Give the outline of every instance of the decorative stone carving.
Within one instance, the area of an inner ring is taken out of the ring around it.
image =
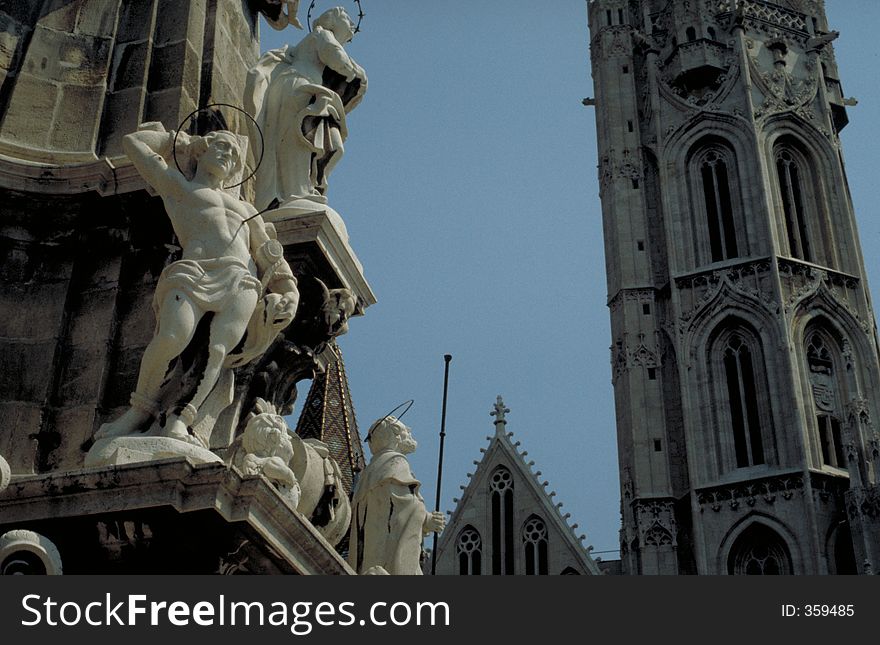
[[[701,512],[708,508],[715,512],[721,511],[725,504],[732,510],[736,511],[744,504],[749,508],[754,507],[759,500],[768,505],[773,505],[777,500],[777,496],[781,496],[786,501],[791,499],[795,492],[804,488],[803,479],[799,474],[789,476],[777,477],[753,481],[735,485],[718,487],[697,491],[697,498],[701,508]]]
[[[256,177],[256,207],[265,209],[274,203],[293,208],[300,207],[306,212],[323,210],[328,177],[343,153],[343,143],[347,136],[346,114],[359,104],[367,88],[367,78],[363,69],[348,56],[343,47],[353,37],[354,23],[340,6],[325,12],[314,21],[313,30],[295,46],[288,46],[267,52],[249,72],[245,89],[244,106],[255,118],[264,135],[264,151],[252,149],[254,159],[263,158]],[[260,138],[253,123],[250,144],[256,147]]]
[[[129,435],[142,437],[141,432],[169,439],[158,450],[174,449],[174,441],[207,448],[215,419],[232,400],[232,369],[261,355],[292,320],[300,300],[296,282],[271,225],[265,224],[252,206],[228,194],[223,187],[244,167],[241,141],[231,132],[221,131],[193,138],[178,134],[178,157],[192,157],[195,169],[190,179],[169,163],[175,134],[166,132],[160,124],[144,124],[138,132],[125,136],[123,143],[125,151],[143,177],[161,196],[183,250],[183,257],[166,267],[159,279],[153,301],[157,322],[155,335],[145,351],[131,408],[116,421],[102,425],[95,438],[104,439]],[[149,428],[147,423],[156,416],[160,419]],[[110,451],[114,446],[104,445],[102,451]]]
[[[755,110],[755,119],[761,119],[780,112],[792,111],[809,120],[813,118],[813,113],[807,107],[815,97],[819,88],[814,56],[807,56],[804,61],[805,72],[803,78],[798,78],[788,69],[785,59],[789,49],[782,39],[767,41],[766,46],[774,55],[774,67],[772,71],[765,72],[759,68],[753,56],[748,57],[753,81],[763,96],[763,101]]]
[[[62,561],[56,545],[43,535],[29,530],[11,530],[0,536],[0,575],[20,575],[25,574],[62,575]]]
[[[292,413],[296,395],[296,383],[305,378],[311,378],[319,367],[317,358],[335,338],[346,333],[350,317],[362,311],[361,305],[351,291],[344,288],[330,289],[318,278],[304,277],[299,284],[301,299],[296,320],[285,330],[257,366],[245,406],[247,410],[256,398],[265,399],[284,415]]]
[[[315,439],[303,439],[290,431],[283,417],[277,414],[274,406],[261,399],[257,399],[254,412],[249,416],[244,433],[236,440],[231,463],[245,475],[263,475],[273,483],[290,505],[307,518],[332,545],[337,544],[347,532],[351,517],[351,508],[342,483],[342,475],[336,462],[330,457],[327,445]]]
[[[422,575],[420,560],[423,536],[429,533],[442,531],[445,526],[445,516],[439,512],[429,512],[419,492],[420,483],[414,476],[405,455],[415,452],[417,446],[410,429],[394,417],[388,416],[374,422],[368,431],[367,439],[372,455],[371,461],[360,475],[353,494],[352,503],[354,513],[349,540],[349,564],[360,574]]]
[[[880,489],[875,486],[870,487],[855,487],[846,491],[844,495],[848,515],[851,521],[863,518],[876,518],[880,517]]]
[[[643,500],[635,500],[635,520],[641,546],[677,546],[677,528],[673,505],[671,501]]]
[[[646,341],[646,333],[638,333],[638,342],[633,349],[627,340],[628,334],[624,334],[622,339],[617,340],[611,348],[611,361],[614,381],[632,368],[639,367],[646,369],[660,367],[663,362],[661,356],[659,332],[655,331],[650,341]]]
[[[680,326],[683,330],[688,324],[720,298],[724,297],[725,290],[737,295],[746,297],[761,303],[769,309],[774,306],[775,298],[773,286],[769,260],[759,260],[715,271],[704,272],[676,279],[675,283],[681,295],[681,307]]]
[[[288,427],[283,418],[271,412],[268,405],[261,399],[257,400],[259,414],[253,415],[242,434],[239,448],[234,454],[232,462],[244,475],[262,475],[274,483],[283,496],[293,508],[297,508],[301,495],[301,488],[295,475],[289,466],[294,454],[294,450],[289,434]]]

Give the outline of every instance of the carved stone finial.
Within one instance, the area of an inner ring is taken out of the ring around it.
[[[489,415],[496,417],[494,422],[496,426],[496,431],[503,432],[503,429],[506,424],[506,413],[510,413],[510,409],[505,406],[501,395],[498,395],[492,411]]]

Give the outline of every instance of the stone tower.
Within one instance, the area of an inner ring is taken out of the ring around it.
[[[598,138],[599,176],[605,239],[622,501],[621,547],[624,570],[634,574],[817,574],[866,572],[880,564],[877,485],[880,454],[876,429],[880,405],[877,334],[838,134],[848,121],[832,44],[838,33],[829,29],[822,0],[591,0],[588,5]]]

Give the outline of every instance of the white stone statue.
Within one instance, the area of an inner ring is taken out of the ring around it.
[[[231,132],[218,131],[199,138],[178,134],[178,157],[195,161],[192,179],[183,175],[170,160],[174,136],[157,123],[150,123],[124,138],[124,150],[142,176],[161,196],[183,251],[182,258],[166,267],[159,278],[153,302],[157,323],[154,335],[142,358],[136,390],[132,395],[130,409],[114,422],[102,425],[95,439],[131,435],[150,428],[150,433],[207,447],[207,435],[191,432],[201,408],[226,369],[225,391],[231,392],[231,368],[249,361],[265,351],[280,331],[293,320],[299,300],[296,280],[283,256],[283,247],[274,237],[274,228],[263,221],[254,208],[223,189],[242,170],[244,157],[240,139]],[[187,402],[174,401],[175,409],[164,409],[177,393],[166,388],[172,368],[194,337],[199,321],[210,313],[209,337],[202,340],[207,357],[193,395]],[[148,421],[166,411],[165,426],[149,428]]]
[[[367,88],[367,78],[363,69],[349,57],[343,46],[353,37],[354,23],[341,6],[325,11],[313,24],[313,31],[294,46],[289,45],[266,53],[248,73],[244,99],[244,108],[253,115],[264,136],[263,158],[256,175],[255,204],[261,211],[276,201],[281,205],[298,205],[320,210],[318,205],[326,203],[327,178],[343,153],[343,141],[347,138],[346,114],[359,104]],[[253,124],[249,124],[251,152],[256,162],[261,152],[258,148],[260,137]]]
[[[304,439],[290,431],[283,417],[277,414],[274,406],[258,397],[251,415],[232,455],[231,463],[244,475],[262,475],[269,479],[296,510],[307,518],[332,546],[338,544],[348,531],[351,515],[350,504],[342,483],[342,476],[338,465],[330,455],[328,446],[317,439]]]
[[[298,508],[301,496],[301,488],[296,476],[290,467],[290,463],[294,455],[294,450],[287,424],[281,416],[269,412],[264,401],[258,399],[258,409],[266,411],[252,417],[248,422],[241,438],[241,445],[234,455],[233,463],[244,475],[262,475],[274,483],[293,508]]]
[[[444,513],[428,511],[419,492],[420,482],[414,477],[406,456],[418,448],[409,428],[394,417],[388,416],[378,420],[370,428],[367,439],[372,455],[371,461],[359,476],[352,498],[353,514],[349,545],[349,565],[360,574],[422,575],[420,561],[423,537],[431,532],[441,532],[445,526]]]

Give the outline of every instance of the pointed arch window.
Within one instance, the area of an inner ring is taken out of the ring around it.
[[[493,472],[490,478],[490,486],[492,514],[492,575],[514,575],[513,506],[513,479],[509,469],[499,465]]]
[[[525,561],[525,575],[548,575],[548,534],[546,525],[540,517],[532,514],[523,525],[522,533]]]
[[[456,551],[459,563],[459,575],[481,575],[482,553],[482,541],[479,532],[471,526],[466,526],[459,534],[456,546]]]
[[[720,324],[708,346],[707,354],[710,388],[707,393],[712,397],[708,403],[715,425],[718,467],[724,472],[776,462],[777,448],[775,439],[771,393],[760,335],[746,321],[731,317]]]
[[[843,443],[840,404],[842,396],[841,387],[835,368],[835,359],[837,352],[836,344],[830,335],[818,328],[808,332],[806,339],[806,352],[808,372],[817,424],[818,436],[823,464],[846,469]]]
[[[777,150],[776,158],[777,174],[790,256],[812,262],[814,255],[812,250],[809,229],[809,219],[810,215],[807,211],[805,198],[806,194],[806,187],[803,183],[805,170],[803,160],[788,147],[782,147]]]
[[[765,525],[756,523],[749,527],[737,538],[732,547],[728,559],[728,573],[732,575],[788,575],[792,573],[791,557],[785,541],[774,531]]]
[[[697,215],[704,217],[704,226],[697,222],[697,228],[706,230],[703,237],[706,250],[704,254],[712,262],[716,262],[740,257],[742,251],[737,228],[741,218],[739,212],[739,187],[735,164],[735,158],[731,150],[720,143],[714,143],[704,146],[692,160],[690,170],[696,182],[695,191],[695,202],[698,211]]]
[[[724,350],[723,360],[737,467],[746,467],[765,463],[760,411],[759,412],[755,370],[753,354],[743,335],[735,333],[728,338]]]

